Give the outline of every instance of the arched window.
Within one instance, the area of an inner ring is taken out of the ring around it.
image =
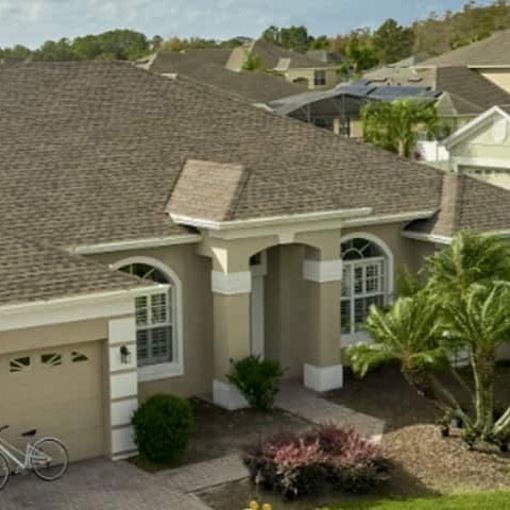
[[[341,329],[343,335],[353,337],[361,333],[371,305],[384,306],[388,301],[392,288],[392,262],[390,265],[391,252],[373,239],[353,236],[345,239],[341,246],[341,251],[343,262],[343,278],[341,302]]]
[[[176,325],[175,321],[176,313],[176,285],[170,276],[161,269],[145,262],[130,262],[117,268],[121,271],[161,284],[161,287],[156,287],[151,291],[135,298],[135,304],[138,366],[144,366],[171,363],[176,362]]]

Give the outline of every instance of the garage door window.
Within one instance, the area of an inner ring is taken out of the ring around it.
[[[24,356],[26,357],[21,357],[13,359],[10,360],[9,365],[9,371],[12,373],[21,372],[25,371],[29,369],[31,365],[31,358],[28,356]]]
[[[161,284],[162,287],[136,298],[135,303],[137,338],[137,354],[139,366],[155,365],[175,362],[175,330],[174,326],[175,308],[175,286],[170,278],[158,268],[142,263],[134,263],[120,268],[125,272]]]

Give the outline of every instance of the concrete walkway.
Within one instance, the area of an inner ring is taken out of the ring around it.
[[[341,426],[350,425],[354,426],[357,431],[364,436],[378,442],[380,441],[384,432],[385,425],[384,421],[375,417],[365,414],[357,412],[350,408],[336,404],[323,398],[318,394],[303,387],[301,383],[294,380],[282,382],[281,389],[277,397],[276,403],[277,407],[299,416],[313,423],[334,423]]]

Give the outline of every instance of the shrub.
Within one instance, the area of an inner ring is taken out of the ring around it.
[[[158,463],[172,463],[180,460],[187,447],[193,420],[192,405],[186,400],[170,395],[156,395],[151,398],[141,405],[135,413],[132,419],[135,435],[135,441],[141,454],[151,461]]]
[[[350,492],[363,492],[388,478],[388,465],[379,447],[361,436],[352,428],[343,428],[332,425],[324,425],[304,434],[279,434],[246,449],[242,459],[249,470],[251,481],[269,490],[279,491],[288,500],[315,492],[328,483],[332,488]]]
[[[233,369],[232,373],[227,375],[228,380],[239,389],[246,399],[251,407],[262,411],[266,411],[274,405],[274,400],[279,390],[279,380],[284,373],[277,361],[266,360],[262,360],[258,357],[250,356],[239,361],[232,362]]]

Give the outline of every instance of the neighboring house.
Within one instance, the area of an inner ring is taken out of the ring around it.
[[[435,101],[440,94],[427,87],[409,86],[373,85],[368,82],[360,81],[355,83],[338,85],[333,89],[322,91],[311,91],[284,98],[272,102],[268,105],[277,115],[287,116],[331,130],[336,134],[353,138],[361,138],[363,134],[363,128],[361,118],[362,107],[369,101],[391,101],[397,99],[412,98],[430,101]]]
[[[421,63],[425,66],[465,66],[476,71],[481,75],[503,89],[510,93],[510,30],[504,30],[495,33],[487,38],[469,45],[458,48],[437,57],[431,58]]]
[[[510,189],[510,105],[492,108],[464,126],[444,141],[444,145],[450,156],[449,161],[449,169],[455,172],[468,174],[496,185]]]
[[[398,272],[405,267],[418,271],[425,257],[447,242],[461,228],[508,233],[510,226],[510,192],[463,175],[445,173],[254,107],[236,96],[181,76],[171,79],[121,63],[69,63],[31,63],[0,67],[0,407],[13,441],[23,429],[38,427],[41,433],[60,436],[67,444],[73,460],[102,455],[121,459],[135,454],[130,419],[139,402],[156,393],[172,393],[184,396],[210,394],[217,404],[230,409],[245,405],[238,391],[226,381],[232,360],[255,354],[277,360],[286,368],[285,377],[300,377],[306,386],[320,392],[343,386],[342,346],[366,338],[362,327],[371,303],[388,304],[394,297]]]
[[[365,74],[363,78],[373,85],[414,86],[428,87],[433,90],[441,93],[436,103],[439,116],[449,127],[452,132],[471,120],[492,106],[504,104],[510,104],[510,94],[477,72],[465,66],[438,66],[430,64],[426,61],[413,67],[403,67],[395,68],[387,67],[375,70]]]
[[[281,77],[261,70],[235,72],[228,70],[225,66],[231,53],[229,49],[215,49],[202,49],[188,50],[181,52],[161,52],[155,55],[144,67],[158,74],[169,75],[182,74],[208,84],[241,96],[253,103],[265,105],[275,99],[302,92],[306,88],[301,85],[290,83]]]
[[[303,84],[310,89],[326,89],[334,87],[337,83],[337,63],[325,62],[317,58],[280,47],[269,42],[260,39],[249,44],[238,47],[233,50],[226,64],[226,68],[232,71],[238,72],[242,71],[246,62],[249,57],[258,59],[262,68],[283,75],[288,82]]]

